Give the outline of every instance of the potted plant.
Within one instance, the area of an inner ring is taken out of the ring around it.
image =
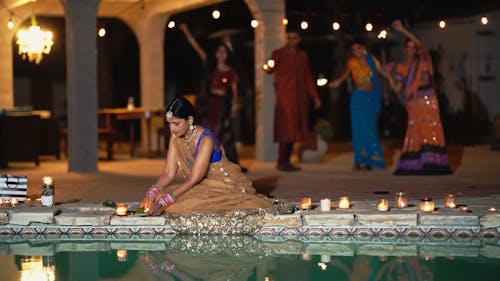
[[[328,141],[332,138],[333,134],[332,129],[330,123],[326,120],[321,118],[317,120],[317,121],[314,127],[316,134],[316,149],[312,150],[313,149],[305,149],[302,153],[302,162],[316,163],[321,161],[321,160],[326,153],[328,149]]]

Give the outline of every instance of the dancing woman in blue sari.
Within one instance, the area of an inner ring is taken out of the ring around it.
[[[386,166],[378,135],[377,123],[378,117],[381,107],[381,95],[378,77],[378,72],[389,79],[390,77],[382,67],[377,59],[367,53],[365,44],[360,40],[356,39],[351,46],[352,55],[347,62],[347,69],[340,76],[329,83],[330,87],[335,88],[339,86],[343,81],[350,77],[354,84],[354,89],[351,94],[350,103],[350,112],[351,120],[352,140],[354,152],[354,165],[353,170],[370,170],[374,167],[381,168],[385,168]]]

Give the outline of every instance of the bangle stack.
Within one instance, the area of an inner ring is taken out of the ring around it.
[[[150,199],[154,200],[160,191],[161,190],[159,185],[151,185],[146,193],[146,197],[150,198]]]
[[[175,202],[175,198],[172,194],[168,193],[167,193],[158,200],[158,203],[166,207],[174,203]]]

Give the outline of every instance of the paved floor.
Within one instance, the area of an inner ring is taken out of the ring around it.
[[[494,150],[487,144],[452,144],[448,146],[450,159],[454,174],[444,176],[393,176],[392,172],[399,153],[400,142],[386,138],[382,142],[388,166],[386,170],[377,170],[366,172],[351,172],[353,156],[349,141],[334,141],[329,144],[329,151],[321,163],[300,163],[304,171],[296,172],[280,172],[275,169],[275,163],[261,162],[255,161],[254,146],[243,146],[240,151],[242,165],[249,168],[248,177],[253,180],[257,190],[270,196],[296,201],[301,197],[312,197],[314,201],[327,197],[334,199],[341,195],[346,195],[354,199],[375,199],[381,197],[390,198],[395,192],[405,191],[410,199],[430,197],[440,200],[448,193],[456,194],[459,202],[470,197],[483,197],[483,201],[491,199],[491,205],[499,208],[498,196],[491,196],[500,194],[500,151]],[[145,190],[156,178],[163,169],[164,161],[160,158],[130,158],[125,147],[122,152],[118,151],[115,161],[99,161],[99,173],[83,173],[67,172],[67,163],[66,159],[56,160],[51,157],[42,158],[39,167],[35,167],[33,163],[11,162],[9,169],[2,170],[1,173],[28,175],[28,195],[36,195],[40,194],[42,176],[52,176],[56,183],[56,202],[100,202],[108,199],[115,201],[139,201]]]

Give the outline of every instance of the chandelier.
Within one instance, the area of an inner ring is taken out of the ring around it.
[[[43,57],[43,54],[49,54],[51,50],[53,43],[53,36],[52,32],[48,31],[44,31],[37,25],[36,21],[35,16],[31,16],[31,26],[27,29],[22,29],[18,31],[17,36],[18,39],[17,42],[19,50],[18,52],[23,59],[27,59],[31,62],[36,62],[34,63],[39,64]]]

